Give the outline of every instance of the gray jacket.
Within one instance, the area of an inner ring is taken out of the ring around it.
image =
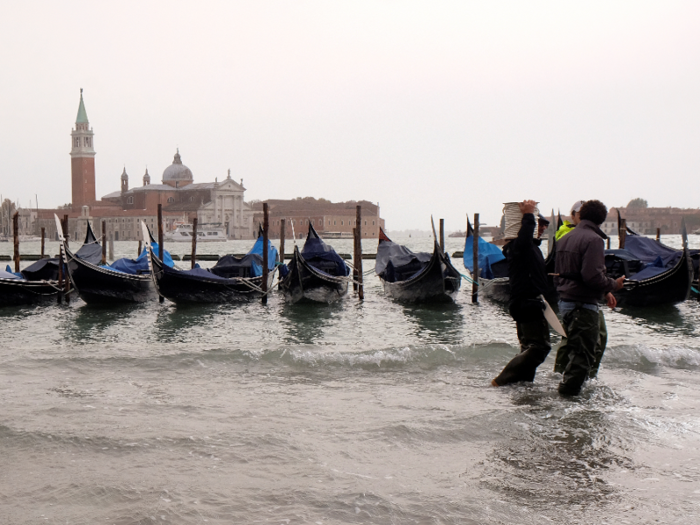
[[[606,271],[604,253],[604,241],[606,237],[599,227],[589,220],[582,220],[573,230],[558,241],[556,248],[556,256],[555,273],[559,274],[555,281],[561,300],[594,304],[601,302],[606,294],[615,288],[615,280],[606,276]]]

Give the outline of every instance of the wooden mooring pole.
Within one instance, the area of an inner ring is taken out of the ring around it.
[[[41,227],[41,251],[40,258],[44,259],[45,255],[45,227]]]
[[[626,233],[627,233],[626,228],[626,219],[620,219],[619,240],[619,249],[625,249]]]
[[[198,219],[195,217],[193,220],[192,236],[191,259],[191,268],[193,269],[195,268],[196,260],[197,236]]]
[[[17,274],[20,269],[19,239],[19,212],[15,212],[12,218],[13,235],[14,253],[13,259],[14,261],[14,270]]]
[[[269,230],[269,221],[268,204],[266,201],[263,205],[263,254],[262,285],[261,287],[263,292],[262,299],[262,304],[267,305],[268,278],[269,272],[268,266],[269,252],[268,248]]]
[[[159,203],[157,210],[158,242],[159,250],[159,257],[162,262],[164,257],[163,236],[162,210],[162,204]],[[161,295],[159,295],[159,302],[163,303],[165,298]]]
[[[284,264],[285,258],[285,245],[286,223],[285,219],[280,219],[280,246],[279,250],[280,264]],[[280,284],[278,284],[279,289]]]
[[[106,225],[106,221],[103,220],[101,225],[102,235],[102,258],[101,263],[102,265],[106,265],[107,255],[107,244]]]
[[[472,273],[472,303],[478,303],[478,288],[479,268],[478,259],[479,251],[478,247],[479,233],[479,213],[474,213],[473,238],[473,266],[474,270]]]
[[[660,242],[660,234],[661,230],[660,227],[657,227],[656,232],[656,241],[659,242]]]
[[[69,222],[68,215],[64,214],[63,222],[62,227],[63,229],[65,242],[66,246],[69,246],[70,237],[69,228]]]
[[[439,221],[439,242],[441,250],[444,252],[445,248],[444,224],[444,219],[441,218]]]
[[[361,302],[364,298],[363,281],[362,250],[362,227],[361,229],[362,220],[361,205],[356,205],[356,224],[354,229],[355,245],[355,258],[354,263],[355,271],[354,288],[358,293],[358,297]]]

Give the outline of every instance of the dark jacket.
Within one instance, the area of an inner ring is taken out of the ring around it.
[[[592,221],[582,220],[578,226],[558,241],[555,271],[560,276],[556,278],[557,290],[562,300],[594,304],[601,302],[606,294],[615,288],[615,280],[606,276],[604,245],[605,234]]]
[[[503,252],[508,262],[508,270],[511,295],[510,312],[516,321],[527,320],[528,315],[524,310],[534,308],[533,316],[541,316],[542,308],[542,302],[531,302],[541,294],[547,295],[548,287],[544,257],[539,247],[541,241],[533,238],[537,223],[533,214],[524,214],[522,220],[520,229],[517,238],[507,243],[503,248]]]

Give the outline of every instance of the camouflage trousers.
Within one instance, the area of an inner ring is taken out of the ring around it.
[[[589,377],[594,377],[597,372],[604,350],[607,337],[607,331],[605,337],[601,337],[601,322],[605,325],[602,311],[589,309],[577,304],[575,308],[565,313],[563,317],[563,325],[568,337],[564,339],[558,351],[555,366],[555,371],[561,370],[563,375],[559,388],[559,392],[564,395],[578,395],[583,384]]]
[[[590,370],[588,378],[592,379],[596,377],[607,345],[607,328],[603,312],[600,308],[598,311],[599,335],[595,348],[595,356],[594,363]],[[571,357],[567,338],[563,338],[557,350],[554,368],[554,372],[563,373]]]
[[[521,352],[512,359],[495,379],[496,384],[500,386],[521,381],[533,382],[537,368],[546,358],[551,349],[549,326],[546,319],[542,318],[526,323],[516,322],[517,333],[521,348]]]

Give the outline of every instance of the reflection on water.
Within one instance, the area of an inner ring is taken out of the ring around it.
[[[412,327],[411,333],[420,341],[427,341],[439,344],[458,344],[462,342],[462,331],[463,319],[461,306],[453,303],[420,303],[420,304],[403,305],[403,313]]]
[[[281,306],[279,321],[286,335],[285,340],[286,344],[319,344],[323,339],[325,330],[330,329],[334,318],[339,317],[348,298],[344,299],[330,305],[321,303],[301,302],[294,304],[285,303]]]

